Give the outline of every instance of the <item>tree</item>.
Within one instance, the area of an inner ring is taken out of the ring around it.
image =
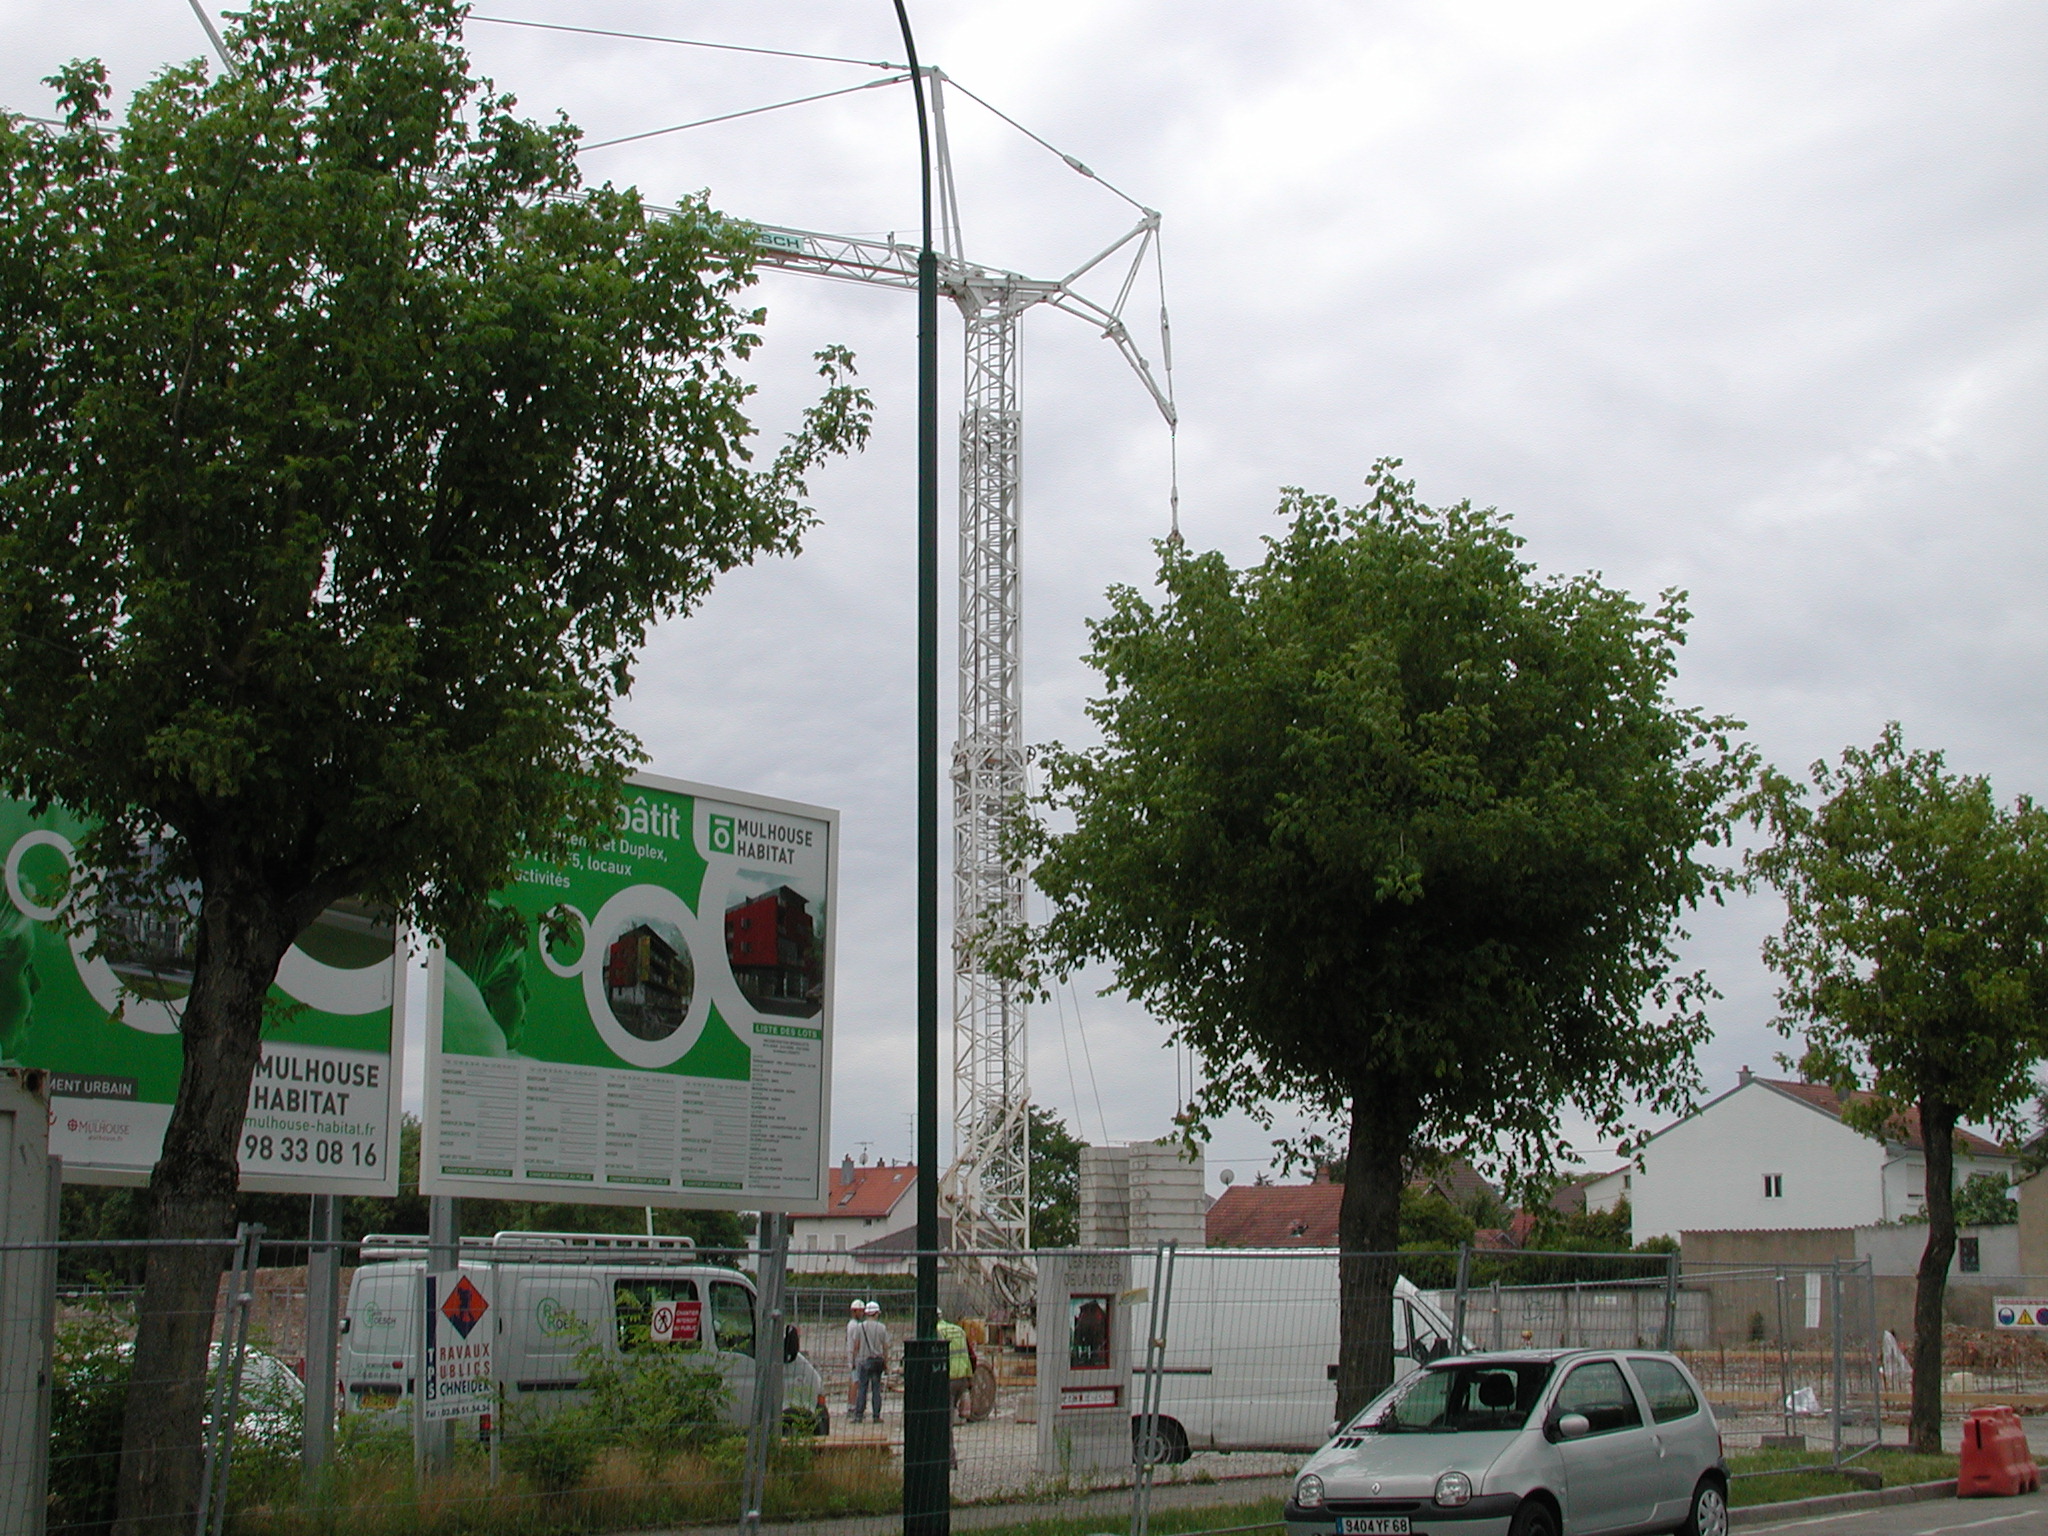
[[[722,571],[799,544],[808,468],[864,440],[868,410],[841,351],[821,355],[830,388],[770,464],[751,466],[741,361],[763,316],[736,303],[751,275],[751,232],[696,200],[657,220],[631,191],[580,185],[573,127],[528,123],[468,71],[455,0],[253,0],[230,34],[236,68],[217,79],[199,62],[163,71],[110,128],[104,69],[79,62],[55,76],[62,127],[0,126],[0,789],[97,819],[105,829],[83,850],[88,886],[165,903],[195,929],[196,969],[182,1021],[184,1074],[150,1192],[157,1239],[216,1239],[229,1230],[237,1179],[234,1146],[277,960],[317,912],[350,895],[438,929],[460,929],[520,856],[556,858],[609,823],[637,743],[610,716],[651,622],[692,608]],[[222,1250],[199,1245],[151,1253],[120,1479],[121,1536],[188,1518],[196,1497],[205,1341]]]
[[[1281,503],[1288,527],[1252,568],[1162,545],[1158,601],[1115,587],[1087,658],[1105,687],[1089,707],[1103,744],[1088,750],[1049,749],[1039,814],[1019,839],[1052,908],[1046,925],[1004,951],[1026,975],[1108,961],[1115,988],[1140,1001],[1202,1056],[1207,1081],[1188,1113],[1198,1125],[1234,1107],[1262,1117],[1286,1099],[1343,1126],[1338,1413],[1349,1414],[1392,1375],[1389,1295],[1399,1230],[1405,1164],[1425,1148],[1476,1151],[1525,1168],[1548,1166],[1560,1107],[1572,1103],[1602,1128],[1619,1128],[1631,1099],[1675,1112],[1695,1087],[1690,1053],[1706,1031],[1704,978],[1674,974],[1674,920],[1721,878],[1696,852],[1726,835],[1726,805],[1747,764],[1726,723],[1667,699],[1686,616],[1675,594],[1650,610],[1590,577],[1538,578],[1499,513],[1421,505],[1389,460],[1374,467],[1362,508],[1290,490]]]
[[[1746,808],[1771,841],[1750,855],[1748,868],[1782,894],[1788,914],[1781,933],[1765,941],[1763,956],[1780,977],[1778,1029],[1803,1040],[1798,1069],[1843,1094],[1846,1122],[1875,1136],[1916,1117],[1925,1152],[1928,1235],[1916,1282],[1911,1435],[1918,1449],[1939,1450],[1943,1299],[1955,1242],[1953,1139],[1958,1122],[1993,1122],[2017,1140],[2036,1091],[2034,1068],[2048,1048],[2048,816],[2024,797],[2001,809],[1986,778],[1949,773],[1940,752],[1907,749],[1896,721],[1870,749],[1848,748],[1837,765],[1813,763],[1806,784],[1773,770],[1762,776]]]
[[[1996,1173],[1981,1173],[1970,1176],[1954,1194],[1954,1215],[1958,1227],[1987,1227],[2017,1224],[2018,1206],[2012,1194],[2012,1187],[2004,1175]]]
[[[1072,1135],[1062,1118],[1050,1110],[1035,1104],[1029,1106],[1028,1142],[1031,1173],[1030,1235],[1033,1247],[1066,1247],[1078,1243],[1078,1190],[1079,1156],[1083,1143]]]

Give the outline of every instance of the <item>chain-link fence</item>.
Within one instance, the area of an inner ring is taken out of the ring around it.
[[[193,1445],[206,1473],[191,1531],[283,1536],[345,1529],[355,1536],[499,1527],[519,1532],[834,1520],[847,1532],[894,1530],[900,1521],[904,1447],[902,1364],[916,1318],[908,1273],[778,1277],[771,1254],[716,1263],[677,1240],[530,1233],[461,1239],[459,1266],[415,1235],[320,1244],[247,1233],[218,1249],[228,1266],[210,1310],[181,1320],[206,1335],[209,1366]],[[1331,1250],[1111,1249],[1004,1256],[1001,1284],[991,1280],[994,1256],[941,1255],[941,1308],[959,1335],[952,1353],[952,1500],[965,1506],[1052,1503],[1140,1530],[1153,1501],[1273,1505],[1304,1458],[1331,1435],[1340,1400],[1341,1322],[1347,1303],[1368,1350],[1400,1377],[1455,1353],[1570,1349],[1675,1350],[1705,1390],[1730,1450],[1794,1448],[1821,1465],[1852,1459],[1903,1419],[1911,1385],[1904,1352],[1883,1326],[1884,1291],[1867,1264],[1681,1267],[1668,1255],[1457,1252],[1338,1255]],[[145,1244],[67,1243],[0,1252],[0,1264],[34,1263],[40,1287],[10,1287],[9,1333],[55,1338],[48,1378],[0,1380],[0,1414],[40,1403],[52,1426],[44,1447],[53,1536],[89,1536],[109,1528],[125,1418],[132,1402],[168,1402],[176,1384],[130,1396]],[[2009,1332],[1952,1328],[1945,1385],[1956,1408],[1993,1394],[2048,1393],[2048,1348]]]

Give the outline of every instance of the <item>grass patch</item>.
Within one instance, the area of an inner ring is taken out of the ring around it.
[[[1155,1536],[1192,1536],[1196,1533],[1230,1530],[1246,1527],[1277,1530],[1283,1526],[1279,1501],[1270,1499],[1247,1504],[1212,1505],[1194,1509],[1154,1507],[1149,1526]],[[1128,1520],[1125,1511],[1106,1511],[1090,1516],[1068,1517],[1052,1515],[1013,1524],[965,1527],[978,1536],[1090,1536],[1099,1532],[1121,1530]]]
[[[1730,1506],[1741,1507],[1851,1491],[1865,1485],[1831,1472],[1777,1470],[1808,1466],[1825,1457],[1827,1451],[1776,1450],[1732,1453],[1727,1458],[1730,1471],[1735,1474],[1773,1473],[1777,1475],[1739,1476],[1731,1485]],[[1879,1472],[1888,1487],[1952,1478],[1957,1475],[1957,1457],[1949,1454],[1930,1455],[1890,1449],[1871,1452],[1857,1459],[1852,1465]]]

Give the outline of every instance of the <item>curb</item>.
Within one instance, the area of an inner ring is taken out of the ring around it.
[[[1957,1479],[1949,1479],[1878,1489],[1816,1496],[1795,1500],[1729,1509],[1729,1526],[1765,1525],[1807,1517],[1908,1504],[1956,1496]]]

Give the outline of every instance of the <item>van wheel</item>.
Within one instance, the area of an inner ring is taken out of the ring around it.
[[[1191,1450],[1185,1429],[1177,1420],[1162,1416],[1158,1419],[1156,1440],[1150,1448],[1152,1454],[1147,1458],[1143,1431],[1144,1419],[1134,1415],[1131,1424],[1134,1463],[1143,1463],[1179,1465],[1190,1460]]]
[[[1686,1522],[1679,1529],[1678,1536],[1728,1536],[1729,1518],[1725,1490],[1711,1474],[1702,1478],[1693,1493]]]
[[[1509,1536],[1558,1536],[1558,1520],[1555,1512],[1546,1502],[1537,1498],[1525,1498],[1518,1508],[1511,1524]]]

